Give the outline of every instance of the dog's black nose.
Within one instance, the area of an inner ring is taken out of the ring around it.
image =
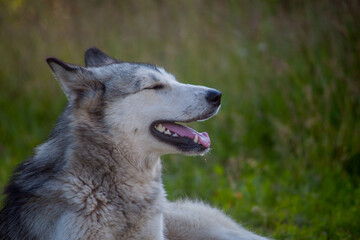
[[[216,90],[210,90],[207,92],[206,99],[208,102],[209,103],[215,106],[219,106],[220,105],[222,93],[220,91]]]

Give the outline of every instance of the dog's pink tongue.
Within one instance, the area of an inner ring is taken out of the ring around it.
[[[208,134],[205,132],[200,133],[191,128],[177,124],[173,123],[163,123],[162,125],[167,129],[168,129],[172,132],[176,133],[180,136],[183,137],[187,137],[191,139],[194,139],[197,134],[198,137],[198,142],[203,146],[207,148],[210,147],[211,142]]]

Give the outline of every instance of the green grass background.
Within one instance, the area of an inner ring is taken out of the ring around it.
[[[277,239],[360,239],[360,7],[360,2],[355,0],[337,1],[282,1],[278,0],[260,1],[163,1],[118,1],[82,0],[78,1],[52,0],[0,0],[0,191],[4,188],[17,164],[32,155],[34,147],[43,142],[51,130],[66,103],[65,97],[44,60],[46,56],[55,56],[68,62],[83,64],[83,53],[88,47],[96,46],[120,60],[150,62],[163,67],[176,75],[179,81],[213,87],[223,91],[222,109],[217,116],[208,121],[190,125],[201,131],[208,131],[212,140],[212,151],[203,157],[165,156],[164,161],[164,183],[170,199],[189,197],[201,199],[222,209],[247,228]]]

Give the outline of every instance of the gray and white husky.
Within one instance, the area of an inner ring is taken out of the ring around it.
[[[35,155],[20,165],[10,183],[5,190],[6,198],[0,214],[0,239],[16,239],[20,240],[33,239],[49,240],[102,239],[261,239],[265,239],[246,230],[219,211],[200,202],[185,201],[167,202],[161,178],[161,154],[178,153],[193,155],[206,153],[211,145],[208,133],[200,133],[178,123],[183,123],[208,119],[216,114],[220,107],[221,93],[217,90],[205,87],[179,83],[174,77],[163,69],[149,64],[123,62],[111,58],[96,48],[90,48],[85,53],[86,68],[66,63],[55,58],[48,58],[47,61],[68,98],[68,104],[47,141],[35,149]]]

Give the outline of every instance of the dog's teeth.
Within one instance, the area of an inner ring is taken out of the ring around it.
[[[171,135],[171,132],[168,130],[167,129],[164,133],[168,135]]]
[[[175,137],[178,137],[178,134],[175,133],[171,136]]]
[[[165,131],[165,127],[160,124],[156,126],[155,125],[155,129],[160,132],[164,132]]]
[[[161,132],[165,132],[166,128],[160,124]]]
[[[198,143],[198,136],[196,134],[193,140],[195,143]]]
[[[159,131],[159,126],[155,126],[155,129]]]

